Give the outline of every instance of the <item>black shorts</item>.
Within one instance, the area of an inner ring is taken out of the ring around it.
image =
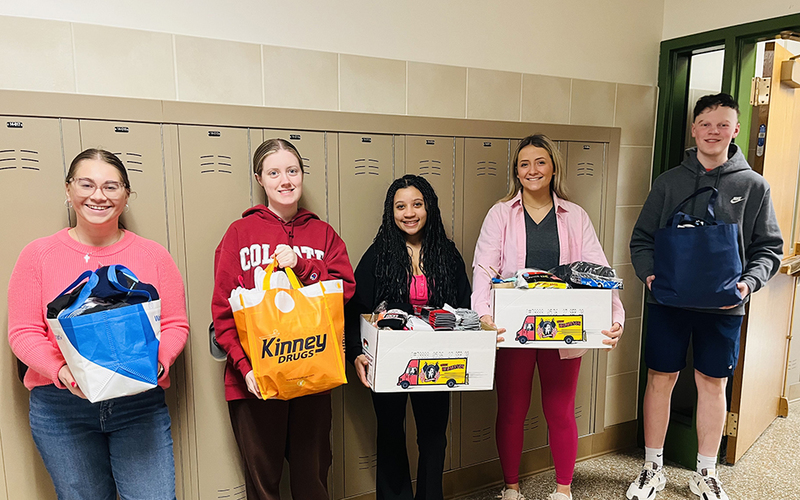
[[[671,373],[678,372],[686,366],[686,358],[690,338],[693,346],[694,368],[707,376],[717,378],[726,378],[733,375],[738,360],[740,333],[743,316],[724,315],[711,312],[702,312],[670,307],[648,303],[647,336],[645,350],[645,360],[648,368],[661,372]]]

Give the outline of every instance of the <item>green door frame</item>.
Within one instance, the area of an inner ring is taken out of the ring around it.
[[[750,94],[751,79],[755,74],[756,44],[760,41],[773,39],[782,31],[800,32],[800,13],[786,16],[749,23],[663,41],[660,46],[658,81],[659,91],[653,161],[652,180],[682,161],[687,112],[691,55],[724,48],[722,91],[733,95],[739,103],[741,130],[736,142],[746,154],[748,147],[751,117]],[[695,418],[690,421],[683,419],[671,419],[664,452],[666,458],[690,468],[694,468],[697,450]],[[639,423],[639,445],[644,448],[643,415],[643,398],[647,380],[647,369],[644,359],[644,349],[641,349],[638,419]],[[642,347],[646,336],[646,322],[647,312],[645,308],[642,328],[643,336]]]

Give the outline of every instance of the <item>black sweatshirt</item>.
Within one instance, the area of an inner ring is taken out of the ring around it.
[[[354,295],[345,306],[345,322],[346,358],[352,363],[358,355],[362,354],[360,327],[360,315],[370,313],[386,298],[377,296],[376,286],[375,269],[377,261],[377,254],[373,243],[367,250],[361,259],[355,271],[356,290]],[[450,305],[457,308],[470,308],[471,288],[466,271],[463,259],[458,253],[458,270],[455,277],[457,298],[456,303]],[[431,287],[431,280],[427,283]]]

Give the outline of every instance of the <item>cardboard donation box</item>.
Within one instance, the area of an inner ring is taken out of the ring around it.
[[[496,345],[496,330],[466,331],[392,330],[379,330],[369,322],[370,315],[362,315],[361,320],[362,350],[369,362],[367,377],[373,392],[435,391],[468,391],[491,390],[493,386]]]
[[[504,340],[498,347],[539,348],[574,348],[578,349],[611,348],[601,342],[607,337],[600,331],[609,329],[612,325],[611,302],[612,290],[590,289],[493,289],[494,319],[498,328],[505,328]]]

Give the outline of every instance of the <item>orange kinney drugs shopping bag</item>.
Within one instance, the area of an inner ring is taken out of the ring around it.
[[[257,273],[256,288],[249,290],[239,288],[233,291],[229,299],[242,346],[250,361],[263,399],[276,398],[286,400],[331,389],[346,383],[343,349],[344,321],[342,280],[323,281],[303,287],[289,268],[285,270],[292,288],[269,288],[274,264],[267,268],[262,284]]]

